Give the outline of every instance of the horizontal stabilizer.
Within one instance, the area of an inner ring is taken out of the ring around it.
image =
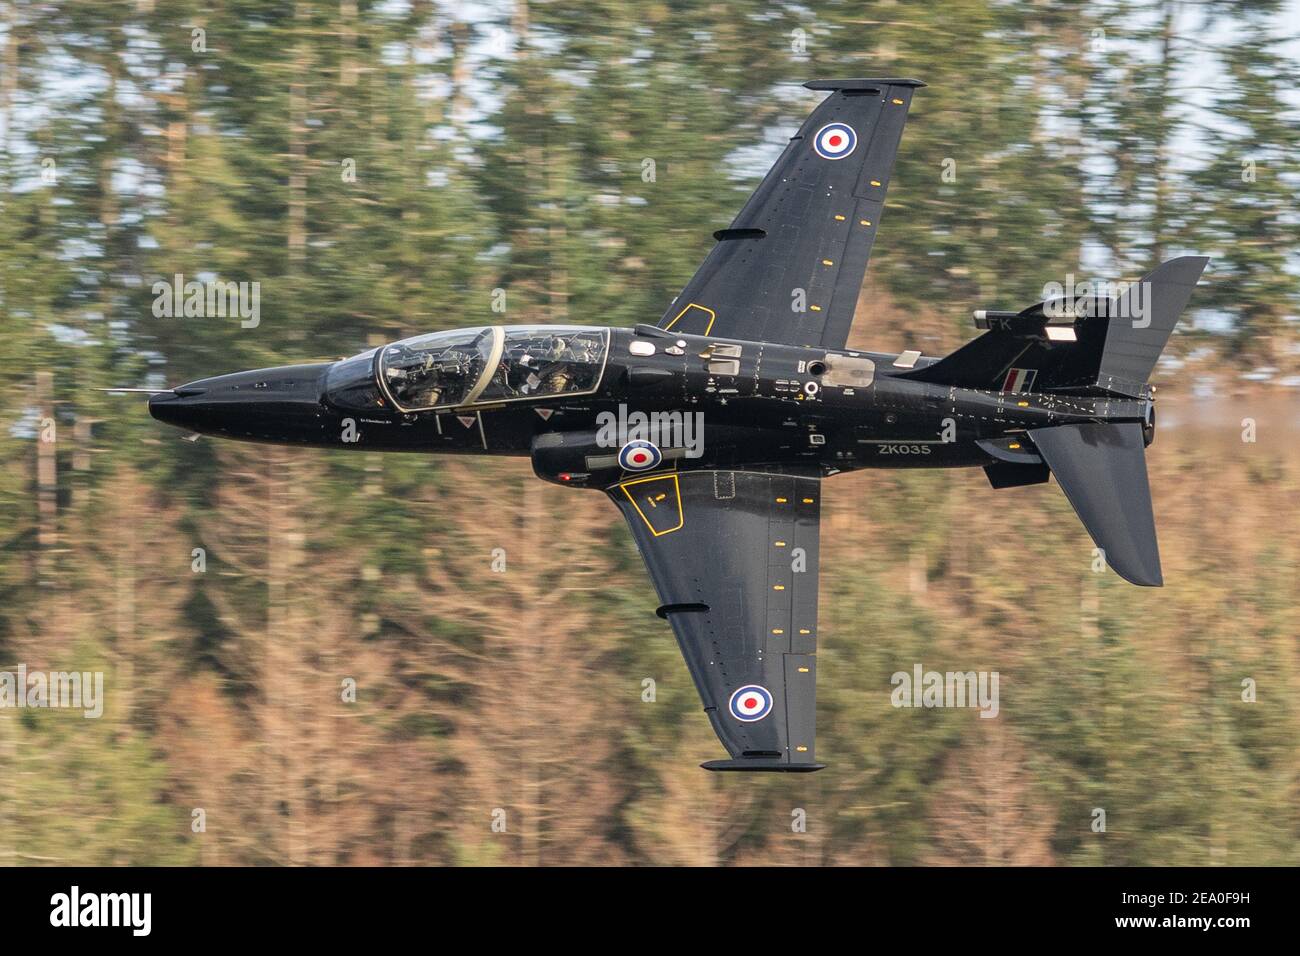
[[[1098,548],[1103,551],[1106,563],[1125,579],[1139,586],[1161,586],[1163,582],[1144,454],[1144,443],[1141,425],[1137,423],[1068,425],[1028,430],[1029,435]]]

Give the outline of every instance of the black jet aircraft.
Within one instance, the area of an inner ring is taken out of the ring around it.
[[[430,332],[335,362],[222,374],[151,395],[152,417],[195,433],[250,441],[332,448],[526,456],[544,481],[606,493],[628,523],[715,731],[731,757],[702,764],[710,770],[814,771],[819,525],[822,480],[842,472],[871,467],[982,467],[995,490],[1042,483],[1054,474],[1111,568],[1136,585],[1163,583],[1143,453],[1154,432],[1154,389],[1147,380],[1206,263],[1202,258],[1175,258],[1120,294],[1056,298],[1021,310],[975,312],[982,334],[946,357],[859,351],[845,348],[912,95],[923,83],[908,78],[811,81],[806,87],[829,94],[810,115],[685,288],[657,322],[629,329],[592,326],[491,326]]]

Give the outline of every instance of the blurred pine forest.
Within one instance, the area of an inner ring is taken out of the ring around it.
[[[89,0],[9,2],[0,18],[0,668],[105,670],[107,712],[0,710],[0,861],[9,864],[1299,864],[1300,602],[1300,423],[1300,120],[1297,4],[1278,0],[835,2],[629,0]],[[921,80],[855,329],[855,345],[942,353],[970,337],[969,309],[1023,307],[1063,276],[1133,280],[1161,259],[1189,251],[1215,258],[1160,371],[1161,427],[1149,456],[1168,586],[1152,592],[1091,571],[1091,543],[1054,485],[993,493],[980,472],[860,473],[826,482],[818,775],[712,775],[695,765],[721,754],[625,527],[603,496],[543,486],[524,460],[457,460],[181,442],[132,398],[90,391],[106,385],[164,385],[253,366],[333,359],[400,336],[460,325],[567,321],[619,325],[656,321],[819,95],[798,86],[810,77],[918,76]],[[1002,713],[891,708],[889,675],[919,663],[936,670],[998,670]],[[261,321],[154,318],[152,283],[175,275],[261,283]]]

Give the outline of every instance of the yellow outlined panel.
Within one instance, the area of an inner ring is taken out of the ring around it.
[[[688,329],[684,330],[688,334],[709,335],[716,318],[716,311],[695,303],[690,303],[684,308],[664,327],[664,331],[671,330],[685,316],[693,310],[707,317],[707,323],[703,331],[697,332]],[[688,317],[687,324],[691,321]]]
[[[681,529],[685,523],[678,475],[674,473],[647,477],[620,483],[619,486],[654,536],[658,537]]]

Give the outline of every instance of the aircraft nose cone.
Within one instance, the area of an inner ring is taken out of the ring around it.
[[[173,391],[168,391],[155,394],[150,397],[148,403],[148,409],[151,416],[158,421],[179,427],[188,427],[189,419],[192,415],[193,410],[192,406],[187,406],[182,396]]]
[[[320,379],[329,365],[323,363],[238,372],[199,380],[150,397],[148,405],[151,416],[158,421],[194,432],[257,441],[301,443],[314,441],[320,428]]]

